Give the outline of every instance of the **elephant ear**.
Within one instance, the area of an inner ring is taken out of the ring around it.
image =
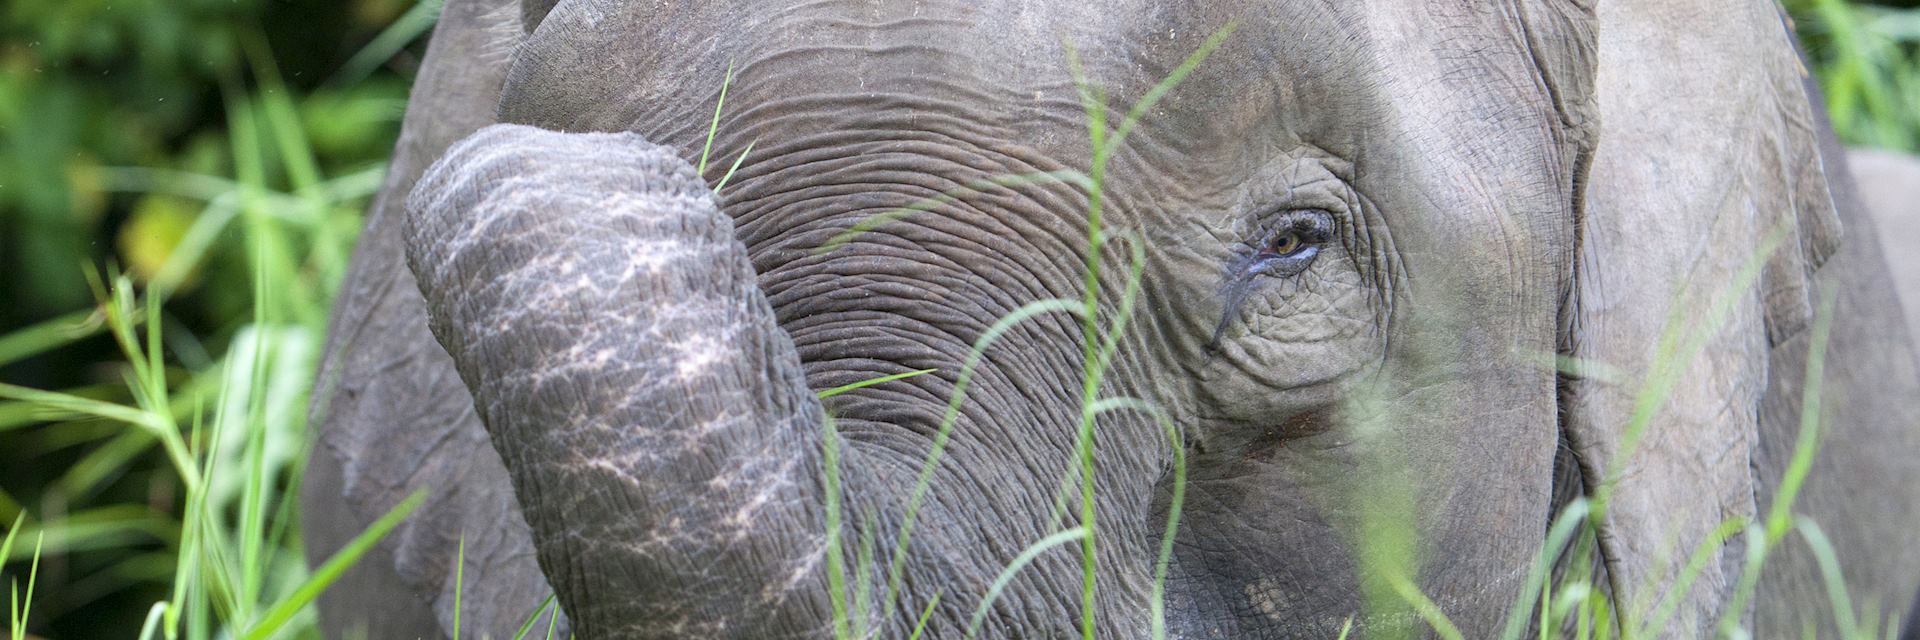
[[[501,637],[511,632],[552,592],[534,558],[533,542],[500,456],[495,452],[450,359],[428,330],[425,304],[405,263],[402,239],[403,200],[430,163],[456,141],[492,122],[512,52],[522,39],[516,0],[447,0],[415,85],[386,181],[373,205],[331,318],[327,346],[312,396],[310,423],[315,439],[302,491],[308,561],[316,567],[383,514],[417,491],[426,493],[423,504],[320,598],[320,617],[329,637],[345,636],[358,627],[376,637],[445,637],[458,618],[465,629]]]
[[[1559,117],[1564,139],[1569,143],[1568,148],[1575,156],[1568,166],[1583,170],[1593,150],[1599,127],[1598,105],[1594,91],[1596,78],[1597,46],[1593,0],[1533,0],[1520,3],[1517,8],[1523,38]]]
[[[1600,547],[1611,587],[1634,620],[1644,620],[1671,587],[1691,554],[1727,521],[1755,517],[1756,485],[1752,465],[1771,349],[1810,325],[1810,274],[1835,250],[1840,231],[1799,60],[1781,14],[1772,0],[1606,0],[1598,8],[1598,145],[1587,179],[1573,290],[1569,297],[1564,348],[1574,357],[1563,396],[1564,431],[1591,495],[1610,485]],[[1711,556],[1668,625],[1679,636],[1703,635],[1727,604],[1741,567],[1737,544]]]

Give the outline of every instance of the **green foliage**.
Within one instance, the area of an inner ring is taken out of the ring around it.
[[[234,0],[15,0],[0,8],[0,177],[0,228],[8,240],[0,256],[9,268],[12,297],[0,319],[16,323],[83,306],[88,301],[79,266],[111,255],[99,250],[122,230],[149,231],[123,243],[146,242],[118,257],[136,272],[166,250],[144,239],[178,233],[192,207],[175,199],[142,206],[153,190],[114,181],[106,167],[134,166],[204,175],[235,175],[235,117],[221,111],[282,103],[302,110],[321,168],[344,169],[379,161],[390,147],[405,94],[405,79],[389,71],[352,84],[322,84],[334,63],[323,55],[275,56],[267,43],[282,33],[319,34],[338,38],[324,47],[342,59],[353,51],[346,47],[406,8],[394,0],[361,0],[345,5]],[[244,271],[222,279],[216,290],[243,292],[208,312],[229,317],[244,313]],[[274,64],[290,65],[296,87],[249,82],[249,70],[270,70]],[[266,166],[263,181],[285,183],[292,167]],[[288,47],[306,47],[312,35],[282,37]]]
[[[38,574],[40,556],[44,541],[44,531],[36,539],[25,589],[23,593],[17,578],[9,582],[9,640],[22,640],[25,636],[25,629],[30,617],[30,610]],[[11,549],[20,530],[24,514],[17,517],[7,531],[4,540],[0,540],[0,558],[10,557]]]
[[[438,2],[382,0],[325,3],[254,0],[18,0],[0,6],[0,273],[7,273],[0,318],[0,519],[21,518],[20,534],[44,538],[32,623],[35,633],[63,637],[140,637],[312,636],[311,601],[419,501],[411,500],[308,577],[292,498],[304,456],[306,406],[334,292],[344,272],[365,203],[381,183],[420,39],[437,12]],[[25,548],[14,546],[4,561],[26,562]]]
[[[1897,7],[1837,0],[1786,0],[1786,4],[1795,19],[1808,58],[1826,98],[1834,127],[1844,142],[1920,153],[1920,7]]]

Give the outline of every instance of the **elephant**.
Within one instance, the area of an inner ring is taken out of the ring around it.
[[[1689,548],[1768,518],[1779,500],[1823,528],[1855,602],[1891,614],[1920,592],[1920,463],[1920,370],[1883,251],[1779,6],[1768,0],[1547,0],[1100,2],[449,0],[434,31],[391,164],[336,304],[309,420],[317,434],[301,493],[309,558],[320,563],[410,494],[426,498],[320,601],[327,633],[442,638],[455,627],[506,637],[553,595],[552,623],[579,637],[1286,638],[1402,637],[1428,628],[1395,599],[1414,589],[1467,638],[1499,635],[1560,512],[1604,497],[1593,554],[1560,556],[1554,576],[1585,566],[1635,620],[1670,601],[1665,637],[1705,636],[1726,615],[1766,638],[1832,625],[1819,556],[1789,539],[1748,576],[1749,531],[1690,562]],[[1793,474],[1803,422],[1819,428],[1810,474]]]

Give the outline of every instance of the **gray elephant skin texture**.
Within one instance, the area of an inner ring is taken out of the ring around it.
[[[1429,633],[1393,594],[1396,575],[1422,591],[1470,638],[1497,636],[1558,511],[1606,488],[1592,557],[1561,557],[1559,571],[1587,565],[1634,621],[1671,601],[1664,637],[1702,637],[1729,614],[1763,639],[1833,628],[1817,557],[1796,541],[1775,550],[1743,605],[1744,537],[1700,558],[1690,590],[1667,597],[1694,547],[1724,525],[1767,517],[1811,405],[1822,443],[1793,506],[1830,538],[1854,601],[1882,612],[1902,611],[1920,588],[1920,374],[1879,235],[1776,6],[1765,0],[1564,0],[1155,3],[901,0],[798,3],[448,0],[417,81],[393,162],[342,289],[312,406],[317,441],[303,493],[310,557],[317,563],[416,490],[427,500],[321,601],[328,634],[441,638],[454,626],[507,638],[552,593],[559,627],[581,638],[823,638],[841,625],[879,637],[931,637],[1130,638],[1332,638],[1351,619],[1357,638]],[[1101,97],[1109,137],[1133,105],[1218,33],[1219,45],[1111,148],[1102,177],[1099,294],[1087,312],[1090,193],[1089,96]],[[1093,535],[1045,549],[1000,583],[1001,573],[1035,543],[1076,527]],[[704,171],[696,170],[723,85],[727,92]],[[995,323],[1038,302],[1042,310],[1009,327]],[[827,397],[820,391],[922,371]],[[1085,400],[1116,399],[1083,424]]]

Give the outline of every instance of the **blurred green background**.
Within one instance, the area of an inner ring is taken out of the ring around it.
[[[377,188],[438,3],[401,0],[9,0],[0,5],[0,384],[0,526],[21,520],[2,582],[35,582],[26,630],[48,638],[136,637],[158,601],[202,627],[188,636],[241,635],[295,597],[304,578],[289,490],[298,472],[306,398],[332,298],[368,199]],[[1920,0],[1879,4],[1826,0],[1788,1],[1843,140],[1914,152],[1920,140]],[[289,621],[294,635],[312,635],[309,613]],[[146,427],[132,428],[115,406],[140,411]],[[189,462],[170,456],[169,442],[183,442]],[[240,549],[223,555],[208,539]]]
[[[303,575],[285,493],[296,472],[307,395],[334,286],[341,278],[366,202],[378,187],[438,3],[409,0],[8,0],[0,3],[0,383],[141,408],[168,419],[205,468],[206,509],[225,535],[196,535],[235,549],[224,555],[187,540],[188,475],[169,462],[163,433],[0,391],[0,527],[26,512],[3,582],[36,581],[27,628],[52,638],[135,637],[154,603],[177,598],[176,575],[199,572],[233,579],[197,579],[202,617],[231,621],[234,634],[291,592]],[[162,305],[149,317],[143,307],[124,316],[159,330],[161,366],[135,372],[99,301],[118,273]],[[228,419],[242,437],[211,456],[210,425]],[[38,540],[45,544],[37,571],[29,561]],[[164,389],[143,393],[150,378]]]

